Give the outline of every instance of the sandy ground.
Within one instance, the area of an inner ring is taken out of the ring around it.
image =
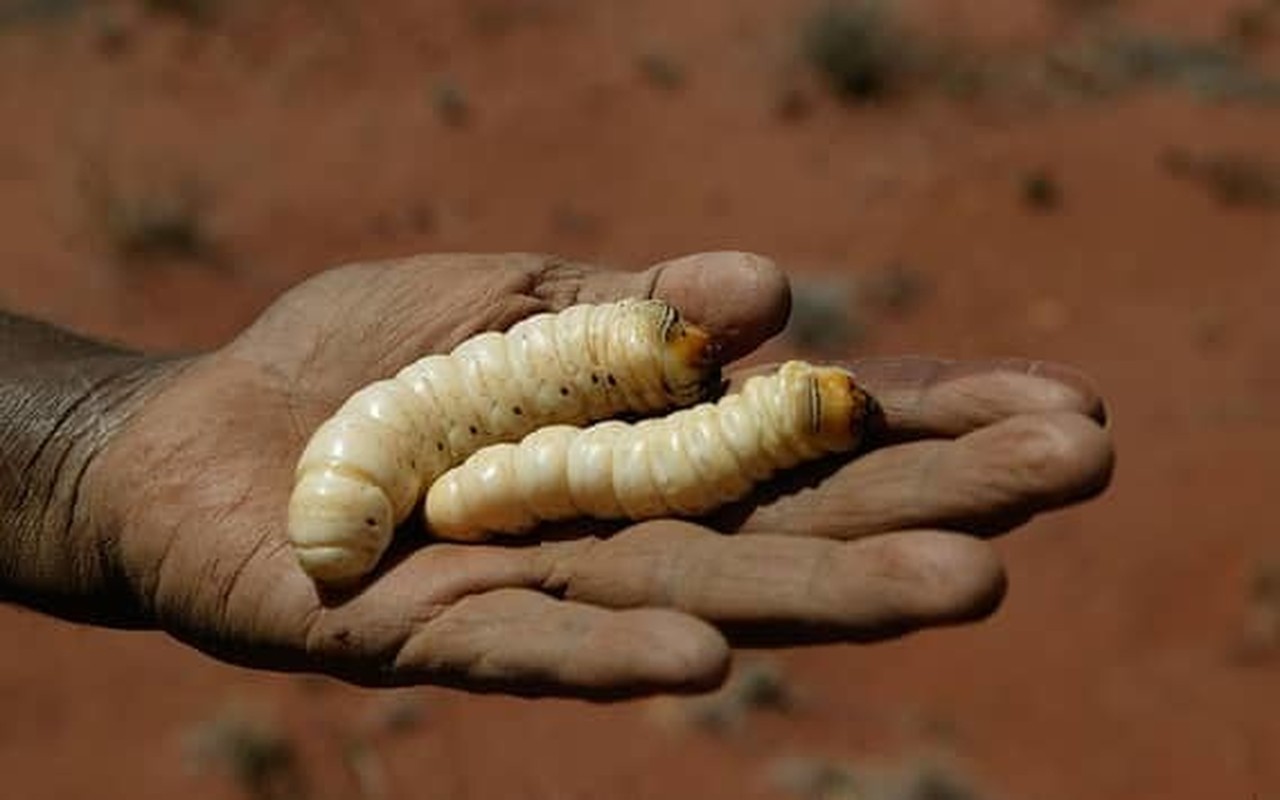
[[[0,798],[232,798],[243,795],[230,777],[192,770],[192,738],[232,705],[263,716],[295,749],[310,798],[778,798],[804,796],[777,785],[778,759],[801,757],[827,763],[827,797],[840,796],[840,765],[897,764],[920,775],[926,760],[992,799],[1280,798],[1280,652],[1241,655],[1260,611],[1249,587],[1265,564],[1280,559],[1280,526],[1270,517],[1280,444],[1280,327],[1272,307],[1280,292],[1280,211],[1265,202],[1223,203],[1209,179],[1234,157],[1280,183],[1280,104],[1210,99],[1189,80],[1143,81],[1108,92],[1081,91],[1077,67],[1042,70],[1043,54],[1087,30],[1060,2],[907,2],[904,14],[932,52],[986,54],[987,81],[912,77],[900,93],[868,107],[838,103],[797,56],[798,27],[812,5],[755,0],[519,0],[247,3],[228,0],[223,18],[195,25],[110,4],[68,17],[13,21],[0,1],[0,305],[144,348],[211,348],[235,333],[285,287],[328,265],[419,251],[530,249],[631,266],[687,251],[737,247],[772,254],[802,283],[846,288],[862,334],[826,344],[834,355],[915,352],[963,357],[1022,355],[1067,361],[1095,376],[1109,400],[1121,460],[1111,492],[1093,504],[1039,519],[1001,543],[1012,577],[1006,605],[989,623],[881,644],[744,655],[773,664],[797,698],[789,712],[751,711],[727,732],[705,731],[688,705],[662,701],[606,706],[472,696],[433,689],[376,694],[317,679],[252,673],[216,663],[159,635],[85,629],[10,608],[1,608]],[[156,200],[192,207],[213,246],[211,257],[146,263],[114,253],[113,210]],[[1119,3],[1123,24],[1165,36],[1215,38],[1242,4],[1216,0]],[[1280,68],[1280,11],[1250,57],[1259,70]],[[864,300],[887,281],[900,291],[894,308]],[[1045,208],[1026,198],[1035,175],[1051,197]],[[1193,154],[1191,174],[1168,166],[1176,152]]]

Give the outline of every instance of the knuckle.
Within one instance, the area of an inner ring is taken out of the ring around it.
[[[600,540],[589,537],[587,538],[561,541],[545,542],[538,546],[539,555],[544,564],[541,571],[544,575],[541,588],[555,596],[570,598],[577,596],[583,574],[590,569],[589,563],[597,552]]]
[[[586,266],[553,254],[540,254],[523,254],[522,259],[530,284],[529,290],[532,295],[547,303],[552,310],[559,310],[581,302],[582,291],[588,271]]]

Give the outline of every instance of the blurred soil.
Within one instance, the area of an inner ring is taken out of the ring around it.
[[[1280,214],[1265,189],[1280,164],[1280,100],[1228,69],[1117,65],[1078,45],[1124,29],[1168,41],[1232,39],[1258,74],[1280,75],[1280,12],[1231,0],[1135,0],[1125,3],[935,0],[904,3],[907,29],[928,48],[887,95],[865,103],[838,100],[810,70],[797,50],[810,3],[757,0],[484,0],[167,3],[18,3],[0,2],[0,305],[144,348],[176,350],[216,347],[289,285],[328,265],[422,251],[540,250],[634,267],[684,251],[732,248],[770,253],[807,285],[823,281],[848,289],[847,338],[821,342],[826,355],[922,353],[960,357],[1027,356],[1071,362],[1096,378],[1108,398],[1120,459],[1113,489],[1097,503],[1038,519],[1000,543],[1012,577],[1006,604],[990,622],[874,646],[830,646],[768,655],[800,699],[779,711],[748,710],[709,731],[694,707],[668,700],[612,706],[481,697],[430,689],[383,695],[313,678],[257,674],[221,665],[158,634],[98,631],[1,608],[0,798],[243,797],[231,777],[193,770],[191,737],[233,701],[273,719],[310,798],[781,798],[798,795],[772,778],[776,759],[797,756],[851,766],[943,756],[992,799],[1280,799],[1280,657],[1266,567],[1280,557],[1275,491],[1280,443]],[[1244,171],[1245,192],[1220,188],[1224,161]],[[775,358],[798,346],[783,338],[760,355]]]

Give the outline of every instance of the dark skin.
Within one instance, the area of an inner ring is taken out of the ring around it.
[[[370,685],[434,683],[484,691],[606,698],[706,689],[723,681],[733,645],[874,640],[921,628],[980,619],[997,607],[1004,592],[1004,569],[986,537],[1014,528],[1035,514],[1088,498],[1106,487],[1113,460],[1100,399],[1085,379],[1065,368],[1033,362],[958,363],[916,358],[850,364],[885,410],[881,444],[858,459],[822,464],[797,473],[703,522],[660,520],[513,545],[432,543],[409,529],[369,583],[345,596],[322,595],[297,565],[285,537],[285,514],[295,461],[311,431],[356,389],[430,352],[443,352],[480,330],[500,330],[535,312],[629,296],[661,296],[714,334],[731,360],[748,353],[783,327],[789,309],[786,279],[770,262],[750,255],[725,253],[688,257],[639,273],[611,272],[538,256],[441,255],[331,270],[287,293],[234,341],[211,353],[180,359],[147,358],[6,317],[0,356],[0,432],[11,445],[1,475],[0,591],[15,601],[71,618],[111,625],[161,629],[224,660],[259,668],[315,671]]]

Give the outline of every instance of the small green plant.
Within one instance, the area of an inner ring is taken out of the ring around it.
[[[860,276],[858,296],[862,317],[900,317],[910,313],[918,307],[928,294],[928,279],[924,273],[912,265],[899,261],[892,261],[883,266],[868,271]]]
[[[671,91],[678,89],[684,85],[686,78],[684,67],[672,56],[663,52],[651,51],[640,54],[635,63],[641,76],[650,84],[660,89]]]
[[[677,711],[680,724],[720,736],[725,736],[740,732],[751,714],[758,711],[789,713],[795,710],[799,702],[795,688],[779,667],[769,661],[758,660],[743,662],[734,672],[722,688],[710,694],[681,701]]]
[[[914,311],[927,296],[929,287],[926,274],[911,265],[898,261],[892,261],[883,265],[859,270],[856,274],[844,274],[808,277],[800,276],[792,280],[792,312],[783,336],[799,349],[823,357],[847,356],[870,336],[881,322],[906,315]]]
[[[813,103],[809,93],[802,87],[793,83],[788,83],[778,88],[773,101],[773,112],[775,117],[786,122],[797,122],[808,116],[812,110]]]
[[[171,189],[121,198],[111,206],[107,223],[113,247],[118,254],[128,259],[150,259],[168,257],[200,260],[210,251],[209,236],[204,227],[202,203],[197,193],[180,189]]]
[[[101,5],[94,8],[89,16],[91,33],[94,43],[100,52],[108,56],[119,55],[129,49],[133,36],[133,31],[127,16],[118,6]]]
[[[1280,655],[1280,557],[1259,561],[1252,569],[1248,579],[1245,615],[1237,653],[1240,660],[1248,663],[1265,661]]]
[[[802,800],[865,800],[866,796],[861,789],[857,772],[848,766],[825,759],[795,756],[777,759],[769,767],[768,773],[769,781],[778,789]]]
[[[218,17],[221,10],[221,0],[141,0],[144,9],[149,13],[176,18],[193,25],[205,25],[213,23]]]
[[[562,235],[576,237],[590,237],[598,233],[603,226],[603,221],[600,216],[571,203],[562,203],[553,207],[551,212],[550,225],[553,232]]]
[[[1280,21],[1276,18],[1280,10],[1280,4],[1267,0],[1238,6],[1227,13],[1225,39],[1244,48],[1258,46],[1271,39],[1275,34]]]
[[[805,800],[979,800],[983,797],[956,768],[934,758],[908,758],[890,764],[850,765],[818,758],[792,757],[777,760],[770,766],[769,775],[772,783],[783,791]]]
[[[58,20],[72,16],[88,6],[86,0],[10,0],[6,2],[0,1],[0,31],[6,26],[32,22],[40,22]]]
[[[1243,57],[1237,48],[1214,41],[1178,39],[1139,30],[1109,27],[1079,42],[1048,54],[1045,65],[1048,76],[1061,87],[1092,95],[1113,95],[1119,92],[1152,85],[1185,89],[1207,100],[1249,102],[1267,105],[1280,104],[1280,78],[1262,71]]]
[[[472,115],[472,109],[465,90],[452,80],[442,79],[432,87],[431,96],[431,103],[437,117],[442,123],[454,127],[461,127],[469,121]]]
[[[1111,11],[1120,4],[1120,0],[1052,0],[1052,6],[1065,15],[1077,17],[1098,15],[1098,14]]]
[[[488,36],[502,36],[524,27],[546,21],[554,16],[555,7],[547,0],[470,0],[464,4],[471,29],[478,34]]]
[[[857,284],[849,277],[800,277],[792,281],[791,315],[783,336],[802,350],[826,356],[846,354],[866,337],[866,321],[857,306]]]
[[[1021,181],[1021,193],[1024,204],[1036,211],[1049,211],[1057,209],[1060,205],[1062,200],[1062,193],[1059,183],[1053,174],[1047,168],[1039,168],[1023,174]]]
[[[890,12],[887,3],[882,0],[851,0],[829,3],[812,14],[802,27],[801,46],[805,60],[816,70],[840,97],[855,102],[873,101],[886,97],[903,76],[908,56],[906,42]]]
[[[276,726],[241,706],[233,703],[221,709],[208,720],[198,724],[190,732],[186,742],[189,756],[197,770],[215,769],[227,775],[250,800],[305,800],[308,794],[292,742]]]
[[[1280,209],[1280,164],[1236,153],[1194,153],[1180,149],[1171,149],[1162,156],[1162,164],[1171,175],[1200,182],[1225,206]]]
[[[123,182],[101,165],[89,164],[81,174],[80,188],[94,227],[98,230],[112,256],[121,261],[134,263],[168,260],[179,260],[214,264],[220,260],[220,250],[208,225],[209,192],[199,180],[191,177]]]
[[[375,737],[388,734],[395,735],[407,734],[418,730],[425,723],[426,711],[421,695],[409,690],[401,690],[377,696],[367,711],[362,729],[367,737]]]

